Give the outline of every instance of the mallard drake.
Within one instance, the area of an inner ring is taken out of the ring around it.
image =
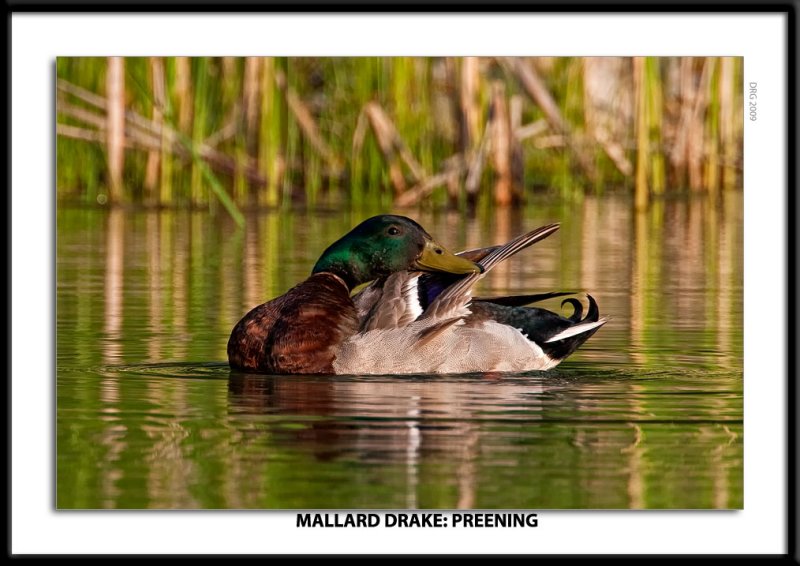
[[[560,292],[531,295],[485,298],[471,298],[472,287],[497,264],[556,231],[560,225],[551,224],[529,232],[504,245],[467,251],[456,255],[478,263],[482,269],[465,275],[422,274],[418,272],[399,271],[373,283],[354,298],[360,328],[337,347],[332,367],[336,374],[467,373],[474,372],[547,370],[559,364],[608,321],[600,317],[597,302],[588,294],[589,307],[585,319],[581,303],[575,298],[564,299],[562,305],[570,303],[574,309],[572,316],[566,318],[544,309],[527,306],[545,299],[572,294]]]
[[[417,223],[406,217],[382,214],[364,221],[325,250],[314,267],[310,277],[284,294],[252,309],[233,328],[227,347],[229,363],[233,369],[266,373],[336,373],[333,364],[342,343],[360,330],[360,320],[351,293],[355,287],[374,280],[384,281],[393,273],[445,273],[455,276],[479,272],[482,268],[471,260],[454,255],[439,244]],[[391,300],[413,303],[410,297],[412,286],[408,287]]]

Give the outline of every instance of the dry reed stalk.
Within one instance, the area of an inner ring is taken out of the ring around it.
[[[165,107],[166,95],[163,59],[159,57],[150,57],[149,62],[151,75],[153,99],[152,120],[157,127],[161,127],[163,120],[163,111]],[[161,174],[162,166],[162,149],[149,151],[145,176],[145,188],[147,193],[146,202],[150,204],[157,204],[160,199],[160,193],[156,191],[156,187],[163,178]]]
[[[238,126],[237,122],[235,120],[235,113],[231,111],[232,119],[221,128],[206,138],[203,142],[208,147],[214,148],[220,144],[231,139],[237,134]]]
[[[56,124],[56,133],[61,136],[91,142],[99,143],[104,145],[107,141],[107,130],[104,126],[102,129],[93,130],[65,124]],[[145,132],[133,129],[129,129],[123,141],[125,149],[132,149],[141,150],[147,152],[157,150],[159,146],[159,141],[155,136],[150,136]],[[175,152],[184,157],[189,157],[189,153],[183,149],[183,152]],[[64,115],[70,115],[68,112]]]
[[[389,120],[384,120],[385,115],[376,102],[372,102],[365,105],[364,112],[368,119],[385,161],[389,169],[389,177],[393,187],[396,197],[403,194],[407,187],[404,175],[402,171],[401,165],[395,150],[390,129],[386,122]]]
[[[677,184],[685,182],[688,174],[688,184],[691,190],[698,191],[704,187],[703,164],[707,148],[704,143],[705,115],[709,99],[708,92],[713,63],[703,60],[699,80],[697,79],[694,67],[696,58],[686,57],[680,59],[679,81],[680,85],[680,117],[670,157],[670,161]]]
[[[363,109],[375,136],[384,159],[389,169],[389,175],[396,195],[402,194],[407,188],[400,161],[404,162],[408,168],[415,183],[421,183],[427,176],[426,172],[413,156],[391,120],[379,104],[375,102],[368,102]]]
[[[305,138],[314,149],[326,162],[331,176],[337,178],[341,176],[343,170],[342,161],[334,149],[327,144],[320,134],[316,122],[307,106],[287,83],[285,74],[279,70],[275,75],[276,84],[283,93],[289,109],[294,116]]]
[[[222,57],[222,91],[223,107],[229,108],[228,123],[232,126],[233,148],[234,158],[239,165],[248,160],[248,134],[251,127],[246,114],[241,108],[253,103],[247,98],[252,95],[247,92],[247,66],[245,62],[245,81],[240,80],[237,57]],[[233,177],[233,197],[235,201],[241,203],[246,201],[248,194],[248,185],[242,167],[238,166]],[[205,139],[204,143],[208,146],[213,146],[217,139],[222,138],[227,127],[223,128]]]
[[[431,87],[444,92],[440,95],[433,95],[432,111],[434,115],[434,126],[442,137],[458,147],[462,153],[466,153],[463,146],[465,142],[462,128],[466,126],[460,102],[460,86],[459,67],[457,59],[453,57],[445,57],[441,64],[442,76],[439,80],[432,81],[437,86]]]
[[[541,136],[534,138],[534,146],[538,149],[561,148],[567,147],[567,142],[565,137],[560,134],[553,134],[555,135]]]
[[[704,142],[706,158],[704,180],[704,188],[713,193],[718,192],[720,179],[719,174],[720,159],[719,150],[719,116],[720,112],[719,103],[719,58],[710,56],[707,60],[710,67],[708,84],[706,90],[706,96],[708,103]]]
[[[74,131],[67,128],[61,130],[65,135],[79,139],[94,139],[98,135],[102,136],[102,140],[105,145],[108,139],[108,126],[106,114],[95,113],[89,110],[60,101],[58,107],[58,113],[95,127],[97,130],[89,130],[76,127]],[[158,138],[146,132],[143,133],[137,130],[135,124],[126,129],[126,136],[123,142],[129,147],[135,147],[134,142],[138,143],[138,147],[142,147],[148,151],[158,149]]]
[[[394,205],[398,207],[408,207],[417,204],[424,198],[431,194],[437,187],[445,185],[449,187],[454,183],[457,185],[460,178],[464,171],[464,165],[462,155],[455,155],[445,160],[445,167],[443,172],[429,176],[414,186],[396,196]]]
[[[178,118],[178,129],[181,133],[189,135],[191,134],[193,104],[192,99],[191,72],[191,62],[189,57],[175,57],[175,94]]]
[[[543,119],[539,119],[529,124],[517,126],[513,133],[518,142],[521,142],[525,140],[539,135],[547,131],[549,127],[547,121]]]
[[[478,98],[480,78],[479,67],[480,62],[478,57],[464,57],[461,61],[460,101],[461,113],[463,120],[461,126],[461,146],[462,152],[470,150],[479,138],[480,110]]]
[[[450,170],[451,173],[446,182],[446,187],[448,200],[448,204],[452,209],[458,206],[461,194],[462,180],[463,172],[465,171],[463,155],[459,154],[448,159],[445,165],[446,170]]]
[[[705,113],[707,97],[706,93],[708,82],[709,61],[703,60],[699,83],[695,86],[695,75],[693,67],[689,67],[690,76],[682,78],[689,81],[688,87],[691,91],[691,104],[688,122],[686,126],[686,142],[685,146],[687,170],[689,181],[689,188],[694,191],[699,191],[703,189],[703,162],[705,155],[705,121],[703,117]]]
[[[58,112],[76,119],[85,123],[93,126],[101,130],[107,134],[108,130],[108,123],[105,103],[100,109],[103,113],[97,113],[81,107],[75,106],[59,98],[58,107]]]
[[[647,91],[647,115],[648,121],[647,125],[650,144],[650,179],[653,193],[658,195],[663,194],[665,187],[665,166],[662,148],[663,95],[659,60],[655,57],[645,57],[645,65],[644,84]]]
[[[261,63],[262,59],[258,57],[246,57],[245,60],[243,88],[244,92],[244,112],[245,128],[248,155],[254,153],[259,123],[259,104],[261,97],[260,93],[261,87]]]
[[[215,170],[228,174],[234,174],[240,164],[234,159],[205,144],[194,145],[190,140],[164,123],[159,125],[129,109],[125,114],[129,143],[148,150],[155,150],[165,146],[167,152],[186,158],[196,153]],[[103,115],[59,101],[58,112],[103,130],[106,128],[106,121]],[[59,90],[72,94],[78,98],[95,106],[104,113],[107,104],[105,99],[64,81],[60,81],[56,84]],[[248,159],[242,166],[244,174],[248,181],[258,186],[266,185],[266,180],[260,173],[252,159]]]
[[[499,60],[518,80],[526,92],[537,105],[545,116],[552,129],[564,137],[579,166],[587,177],[594,183],[598,180],[598,172],[592,159],[585,150],[581,141],[578,137],[571,134],[566,122],[563,118],[553,97],[549,92],[534,67],[521,58],[517,57],[504,57]]]
[[[489,151],[490,123],[487,122],[477,151],[473,152],[468,166],[464,189],[466,194],[468,204],[472,206],[476,205],[484,165]]]
[[[543,113],[553,129],[560,133],[566,132],[568,128],[554,99],[539,76],[534,67],[519,57],[507,57],[500,60],[517,78],[530,97],[538,106]]]
[[[703,61],[699,84],[695,90],[694,104],[692,110],[688,136],[687,151],[689,182],[690,190],[699,191],[704,188],[703,164],[706,151],[705,142],[705,122],[704,117],[708,101],[708,88],[713,64],[707,59]]]
[[[510,99],[510,125],[509,138],[510,148],[512,189],[516,199],[522,200],[523,196],[522,189],[524,181],[524,161],[522,149],[519,139],[514,133],[522,127],[522,120],[523,98],[519,95],[513,95]]]
[[[670,157],[670,162],[674,177],[674,184],[681,185],[686,182],[688,158],[689,135],[691,127],[695,95],[692,67],[693,57],[680,58],[680,67],[678,72],[680,116],[675,134]]]
[[[367,132],[370,125],[365,111],[363,108],[358,116],[354,130],[352,141],[352,148],[351,152],[352,156],[358,155],[362,150],[366,137]],[[356,160],[354,156],[352,160]]]
[[[159,197],[159,203],[162,205],[168,205],[172,204],[173,198],[173,180],[174,176],[173,169],[173,153],[171,149],[171,143],[164,127],[163,119],[160,125],[161,129],[161,147]],[[160,65],[153,71],[154,81],[154,94],[157,105],[165,112],[169,107],[169,102],[166,78],[166,72],[163,59],[159,59]]]
[[[623,139],[627,133],[628,118],[625,111],[632,106],[625,101],[630,94],[624,83],[623,73],[628,71],[627,62],[620,57],[588,57],[582,60],[584,94],[584,119],[586,129],[623,176],[630,177],[633,173],[633,166],[626,156],[624,147],[616,140]]]
[[[637,145],[636,174],[635,183],[635,209],[641,211],[647,208],[649,195],[648,180],[649,146],[649,141],[647,107],[648,106],[645,73],[645,57],[633,57],[634,87],[636,95],[636,117],[635,126]]]
[[[633,165],[625,154],[625,150],[621,144],[611,139],[608,131],[602,127],[598,127],[593,130],[594,138],[603,149],[608,158],[612,161],[619,172],[626,177],[630,177],[633,173]]]
[[[107,146],[110,180],[110,186],[109,201],[113,203],[121,202],[123,198],[124,141],[125,137],[125,96],[124,57],[109,57],[108,61],[106,81],[106,88],[108,100],[107,105]]]
[[[199,147],[207,135],[208,117],[211,111],[204,99],[208,91],[211,80],[211,70],[213,62],[210,57],[199,57],[194,60],[196,75],[193,82],[195,87],[191,93],[192,114],[191,133],[192,147]],[[209,188],[210,188],[203,164],[198,159],[192,159],[189,189],[191,207],[204,207],[208,205]]]
[[[275,58],[268,57],[263,59],[261,82],[261,106],[260,110],[261,120],[258,145],[258,167],[260,172],[269,181],[266,190],[258,191],[258,205],[273,207],[279,205],[280,195],[279,189],[282,185],[285,168],[280,134],[281,128],[281,105],[285,105],[285,100],[275,95],[276,84],[275,77]]]
[[[496,176],[494,187],[494,203],[499,206],[508,206],[515,200],[513,195],[511,173],[511,162],[510,131],[508,109],[506,102],[505,88],[502,82],[494,80],[491,87],[492,95],[492,104],[490,114],[492,118],[491,125],[492,136],[491,140],[493,168]]]
[[[57,135],[80,140],[97,143],[105,143],[107,138],[106,130],[90,130],[74,126],[58,123],[56,126],[56,131]],[[126,138],[126,146],[128,146]]]
[[[720,87],[720,134],[722,142],[723,186],[726,190],[736,187],[737,174],[735,164],[738,158],[736,128],[736,114],[734,100],[734,94],[737,89],[735,82],[735,58],[729,57],[721,57],[719,81]]]

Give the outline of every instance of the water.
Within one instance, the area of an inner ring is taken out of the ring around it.
[[[479,214],[470,220],[447,212],[412,215],[452,250],[501,242],[541,224],[560,220],[562,230],[494,270],[478,289],[486,294],[567,290],[591,292],[611,321],[556,370],[521,374],[442,376],[297,377],[236,374],[227,368],[225,350],[230,329],[249,308],[279,294],[306,276],[322,250],[362,218],[380,211],[252,214],[244,231],[222,216],[202,212],[58,210],[57,220],[57,508],[443,508],[528,509],[623,508],[741,508],[743,504],[742,305],[742,194],[733,192],[716,201],[698,198],[665,201],[643,215],[632,214],[629,201],[611,196],[567,204],[540,200],[520,212]],[[558,311],[558,300],[545,304]]]

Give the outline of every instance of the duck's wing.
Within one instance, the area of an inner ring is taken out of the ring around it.
[[[489,255],[506,248],[513,243],[520,246],[509,255],[512,255],[550,235],[560,227],[560,223],[554,223],[536,229],[504,245],[497,245],[462,251],[454,254],[480,264],[487,270],[485,263]],[[425,309],[446,289],[455,283],[463,279],[465,275],[455,275],[443,273],[426,273],[420,277],[418,284],[420,305]],[[499,297],[492,299],[485,299],[491,301],[495,299],[504,302],[511,301],[517,304],[527,304],[548,298],[550,296],[532,295],[525,295],[531,300],[521,298],[517,299],[510,297]],[[541,231],[543,235],[533,236]]]
[[[478,262],[483,268],[483,272],[462,276],[439,293],[435,297],[425,309],[419,319],[446,320],[454,317],[460,318],[469,314],[467,306],[471,299],[471,288],[496,265],[522,250],[552,234],[559,229],[560,225],[556,223],[544,226],[522,235],[504,245],[492,247]]]

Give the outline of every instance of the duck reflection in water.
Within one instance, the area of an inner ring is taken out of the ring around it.
[[[231,414],[264,415],[268,431],[288,446],[308,450],[321,460],[353,456],[362,461],[414,462],[424,454],[438,454],[454,461],[471,460],[477,447],[483,424],[499,417],[520,419],[528,423],[541,419],[541,396],[545,392],[544,378],[526,376],[524,385],[495,374],[462,376],[432,380],[423,377],[381,378],[358,379],[309,376],[278,376],[234,373],[229,378],[229,409]],[[547,391],[559,387],[554,384],[547,387]]]

